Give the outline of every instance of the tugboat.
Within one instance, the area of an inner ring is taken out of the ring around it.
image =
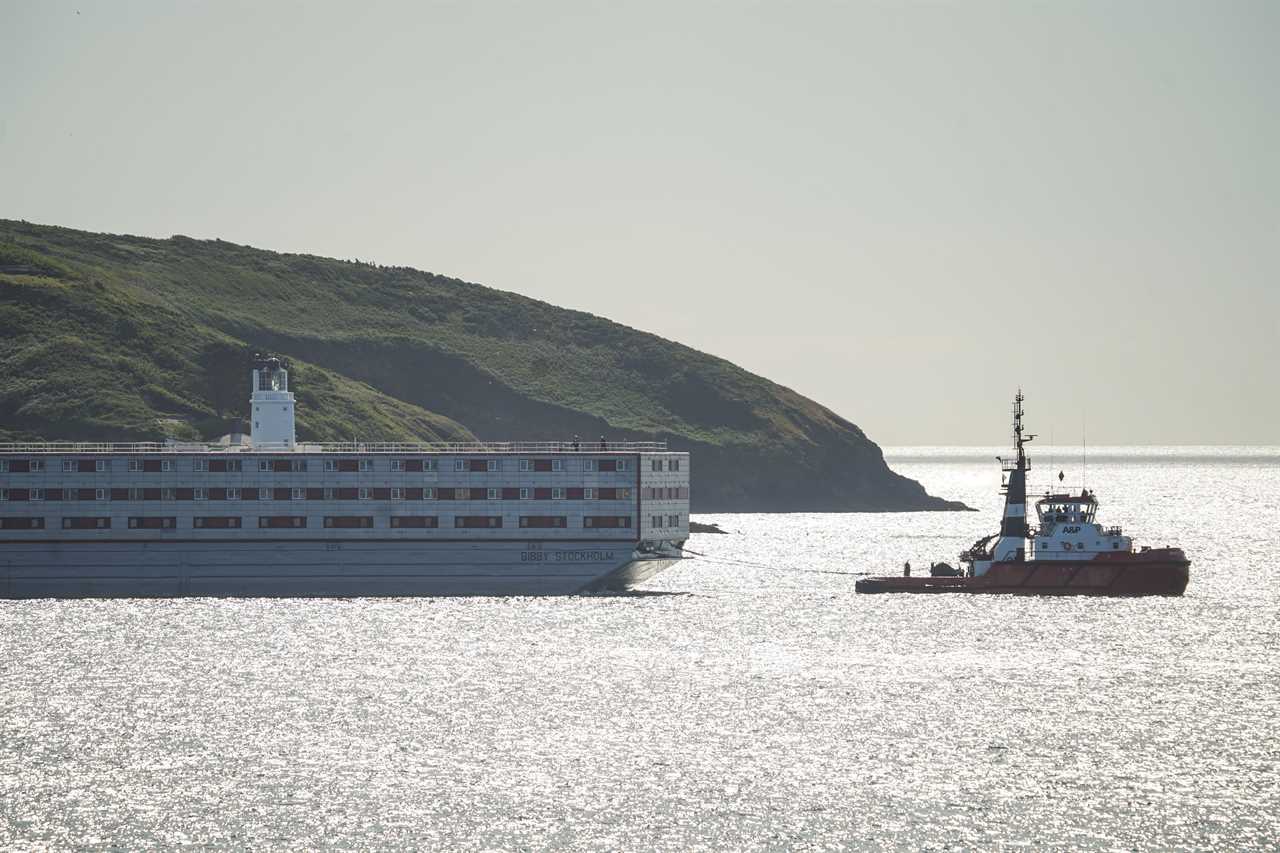
[[[1030,529],[1026,516],[1026,473],[1031,466],[1024,447],[1036,437],[1023,434],[1023,393],[1017,392],[1013,409],[1014,459],[1000,459],[1005,507],[1000,531],[982,539],[961,554],[958,570],[944,563],[932,565],[929,577],[912,577],[908,575],[862,578],[854,585],[858,593],[962,593],[1044,595],[1093,595],[1104,596],[1183,595],[1189,579],[1189,560],[1180,548],[1170,547],[1134,549],[1133,542],[1119,527],[1105,527],[1095,521],[1098,502],[1093,492],[1084,488],[1079,494],[1047,494],[1035,503],[1039,527]]]

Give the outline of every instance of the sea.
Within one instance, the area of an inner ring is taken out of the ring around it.
[[[1280,834],[1280,447],[1140,448],[1035,449],[1031,485],[1095,489],[1103,523],[1121,525],[1142,544],[1183,546],[1193,563],[1183,598],[1120,599],[856,595],[856,577],[947,560],[995,527],[1000,510],[998,448],[893,448],[885,451],[891,468],[979,512],[703,515],[728,533],[694,535],[688,547],[698,554],[629,594],[537,599],[161,600],[0,602],[0,848],[167,848],[521,850],[1057,849],[1116,850],[1277,849]]]

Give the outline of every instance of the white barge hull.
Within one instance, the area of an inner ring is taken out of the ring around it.
[[[0,598],[267,597],[476,596],[568,595],[593,591],[626,589],[651,577],[680,559],[678,554],[648,554],[637,551],[634,542],[582,541],[515,542],[309,541],[275,541],[27,542],[7,544],[0,552]]]

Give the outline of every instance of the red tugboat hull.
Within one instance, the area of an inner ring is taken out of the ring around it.
[[[1189,581],[1189,562],[1180,548],[1159,548],[1133,553],[1103,553],[1090,560],[1037,560],[1018,562],[995,562],[985,574],[975,577],[874,577],[861,579],[854,585],[858,593],[905,593],[936,594],[943,593],[1049,595],[1141,596],[1151,595],[1181,596]]]

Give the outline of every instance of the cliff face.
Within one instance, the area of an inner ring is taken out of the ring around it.
[[[880,451],[858,428],[813,401],[717,358],[601,318],[427,272],[267,251],[222,242],[116,236],[0,220],[0,436],[12,438],[143,440],[164,437],[211,438],[235,428],[246,411],[248,360],[254,350],[272,350],[292,359],[300,438],[311,440],[563,439],[572,436],[664,440],[694,453],[694,511],[754,511],[944,509],[953,506],[887,469]]]

